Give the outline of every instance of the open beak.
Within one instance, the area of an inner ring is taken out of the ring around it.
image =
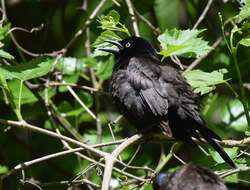
[[[123,49],[123,47],[118,41],[110,40],[105,40],[105,42],[109,43],[116,46],[117,48],[118,46],[118,49],[110,48],[98,48],[98,50],[107,52],[115,54],[118,54],[121,49]]]

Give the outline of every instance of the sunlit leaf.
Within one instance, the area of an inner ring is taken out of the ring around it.
[[[20,80],[10,80],[12,81],[8,81],[8,85],[10,90],[13,95],[13,100],[17,106],[19,99],[20,98],[21,98],[21,104],[23,104],[32,103],[37,101],[37,99],[33,93],[24,85],[23,84],[22,90],[21,97],[19,97],[21,95],[19,94],[20,88]]]
[[[239,19],[238,21],[240,22],[250,16],[250,0],[245,0],[245,5],[241,8],[240,13],[235,17]]]
[[[0,165],[0,175],[8,172],[9,170],[7,166]]]
[[[102,51],[99,51],[98,48],[117,48],[117,47],[109,43],[105,42],[107,40],[111,40],[118,41],[123,40],[120,37],[113,32],[111,31],[104,31],[104,33],[103,31],[99,37],[98,35],[98,37],[94,43],[93,42],[93,47],[97,48],[94,51],[93,55],[96,56],[103,56],[110,55],[110,53]]]
[[[5,65],[0,68],[0,75],[4,75],[6,79],[15,79],[24,80],[22,81],[28,80],[46,75],[50,70],[54,61],[55,60],[49,59],[44,59],[38,58],[40,59],[34,59],[31,61],[27,63],[23,63],[18,65],[12,66],[14,65]]]
[[[225,82],[226,80],[223,79],[224,74],[228,72],[227,71],[226,69],[219,69],[221,70],[217,70],[210,73],[199,70],[192,70],[188,72],[184,73],[184,75],[188,82],[192,87],[195,93],[199,93],[202,95],[207,93],[215,89],[217,85]]]
[[[62,58],[61,58],[56,66],[56,68],[60,71],[65,75],[69,75],[81,72],[86,69],[87,69],[88,65],[90,68],[92,65],[94,66],[96,62],[96,60],[92,57],[77,58],[71,57],[64,57]]]
[[[128,30],[125,26],[126,25],[121,24],[119,20],[120,20],[120,16],[118,12],[114,10],[111,10],[108,14],[104,16],[104,15],[99,17],[98,20],[98,21],[101,25],[100,24],[100,28],[102,28],[102,30],[106,30],[120,32],[127,34],[129,37],[130,35],[130,34]]]
[[[105,60],[107,61],[100,61],[97,65],[96,70],[96,74],[98,77],[99,78],[103,80],[105,80],[109,78],[112,74],[113,64],[114,66],[114,61],[113,57],[108,57],[110,58]]]
[[[0,41],[4,39],[7,35],[9,30],[10,30],[11,26],[11,25],[12,24],[8,23],[6,24],[2,27],[0,27]]]
[[[246,131],[245,134],[246,136],[250,136],[250,131]]]
[[[234,147],[230,148],[224,148],[225,152],[228,154],[231,159],[235,158],[238,154],[239,152],[239,148],[237,147]],[[214,160],[218,163],[223,163],[225,162],[218,153],[219,152],[217,152],[213,149],[209,149],[209,152]]]
[[[183,30],[173,29],[171,30],[167,30],[162,34],[158,37],[158,41],[160,42],[162,49],[159,53],[160,54],[164,57],[166,57],[174,55],[188,57],[198,57],[208,53],[208,52],[211,48],[208,44],[208,42],[197,36],[205,30],[196,30],[198,29],[190,30]]]
[[[14,59],[14,57],[10,54],[9,53],[4,51],[5,50],[0,49],[0,56],[1,58],[10,59]]]
[[[244,46],[250,47],[250,38],[245,38],[241,39],[239,43]]]

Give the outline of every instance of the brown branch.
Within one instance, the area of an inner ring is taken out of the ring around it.
[[[160,29],[155,27],[151,22],[138,12],[134,6],[133,7],[134,11],[136,15],[138,18],[139,19],[143,22],[151,29],[152,29],[153,33],[157,36],[160,35],[161,32]]]
[[[100,111],[100,103],[99,96],[98,94],[94,94],[95,105],[96,117],[96,122],[97,136],[96,141],[97,143],[101,143],[102,141],[102,134],[103,132],[101,122],[99,111]],[[91,55],[90,40],[90,29],[88,26],[86,29],[86,38],[85,43],[86,55],[89,56]],[[92,86],[93,88],[98,89],[100,88],[98,83],[97,80],[94,70],[91,68],[89,68],[89,70]],[[86,6],[88,7],[88,2]]]
[[[130,145],[139,140],[142,136],[137,134],[129,138],[117,147],[111,154],[107,154],[105,157],[105,168],[103,177],[102,186],[101,190],[109,190],[109,189],[110,180],[112,175],[113,166],[115,163],[119,154],[126,148]]]
[[[139,32],[139,28],[136,20],[135,14],[133,8],[133,6],[131,0],[125,0],[126,4],[127,4],[129,13],[131,17],[132,23],[132,24],[134,31],[135,36],[140,36]]]

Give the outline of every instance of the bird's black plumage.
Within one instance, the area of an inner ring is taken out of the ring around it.
[[[179,72],[171,66],[165,64],[161,64],[160,60],[152,46],[144,39],[137,37],[131,37],[124,40],[117,42],[109,40],[108,42],[116,45],[118,49],[100,49],[102,50],[110,52],[114,54],[116,58],[116,63],[114,67],[110,86],[111,88],[111,94],[117,106],[123,115],[139,129],[142,131],[146,129],[159,126],[167,133],[172,135],[176,138],[188,142],[193,143],[191,137],[199,138],[200,133],[208,142],[221,156],[227,163],[234,167],[236,167],[234,163],[221,147],[214,139],[220,140],[219,136],[209,129],[199,114],[199,108],[196,95],[192,91],[190,86]]]
[[[205,168],[199,166],[191,165],[193,164],[188,164],[186,165],[181,167],[180,169],[173,173],[160,173],[155,179],[153,183],[154,190],[227,190],[227,188],[223,182],[217,175]]]

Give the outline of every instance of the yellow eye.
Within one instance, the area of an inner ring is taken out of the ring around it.
[[[130,41],[129,43],[128,41],[125,45],[126,48],[130,47],[131,45]]]

